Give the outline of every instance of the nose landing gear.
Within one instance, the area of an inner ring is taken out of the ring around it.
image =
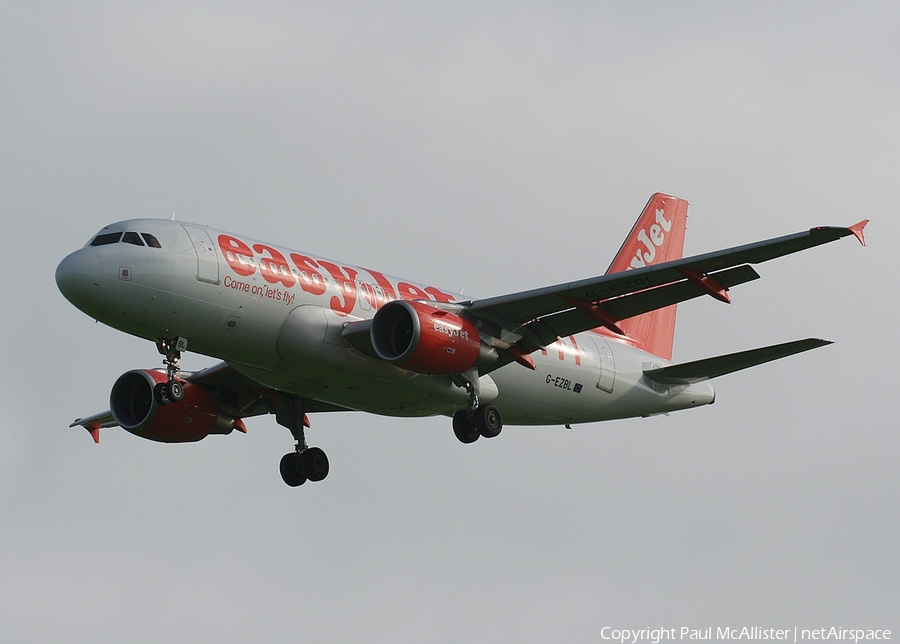
[[[159,353],[166,356],[163,362],[167,371],[167,382],[160,382],[154,388],[153,393],[158,404],[165,405],[171,402],[178,402],[182,400],[184,394],[183,385],[176,378],[180,368],[178,364],[183,352],[187,347],[188,340],[182,336],[172,339],[159,339],[156,344]]]

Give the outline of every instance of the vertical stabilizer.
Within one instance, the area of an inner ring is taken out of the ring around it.
[[[682,258],[687,216],[688,201],[656,192],[651,198],[608,269],[607,274],[654,265]],[[663,308],[620,321],[618,325],[629,338],[641,345],[648,351],[667,360],[671,360],[675,329],[676,305]]]

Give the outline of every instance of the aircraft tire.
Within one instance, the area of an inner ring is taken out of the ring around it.
[[[302,485],[307,481],[307,477],[302,471],[300,467],[301,462],[300,455],[294,451],[283,456],[280,463],[280,470],[282,478],[286,484],[292,487],[296,487]]]
[[[479,438],[480,434],[478,430],[470,421],[470,413],[466,410],[459,410],[454,414],[452,423],[454,433],[458,440],[466,445],[474,442]]]
[[[170,402],[179,402],[184,397],[184,389],[181,383],[176,380],[169,380],[165,386],[165,392]]]
[[[301,457],[303,465],[303,469],[309,481],[316,482],[323,480],[329,474],[329,462],[324,451],[316,446],[308,449],[301,453]]]
[[[501,413],[498,408],[489,404],[480,406],[475,412],[474,421],[475,426],[480,434],[486,438],[492,438],[497,436],[501,432],[503,425]]]
[[[163,406],[167,405],[171,402],[168,396],[166,389],[166,383],[160,382],[155,385],[153,389],[153,395],[158,405]]]

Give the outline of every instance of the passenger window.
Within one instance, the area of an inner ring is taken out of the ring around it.
[[[136,232],[131,232],[129,231],[124,234],[122,241],[125,243],[132,244],[138,246],[144,246],[144,244],[139,236]]]
[[[92,246],[99,246],[118,243],[122,235],[122,232],[100,234],[95,237],[90,244]]]
[[[157,248],[161,248],[161,244],[154,235],[147,233],[141,233],[142,236],[146,242],[148,247]]]

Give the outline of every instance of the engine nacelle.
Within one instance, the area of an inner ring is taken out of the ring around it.
[[[396,300],[386,304],[378,310],[372,321],[371,338],[372,345],[379,357],[401,368],[423,374],[446,375],[463,373],[475,365],[481,351],[481,343],[478,331],[473,323],[453,313],[418,302]]]
[[[182,382],[184,395],[181,401],[162,406],[157,403],[153,393],[154,385],[168,380],[166,374],[153,370],[132,370],[119,377],[113,386],[110,397],[110,409],[115,420],[126,431],[146,439],[167,443],[190,442],[199,441],[211,433],[228,434],[236,427],[236,420],[219,412],[212,396],[201,386],[186,381]]]

